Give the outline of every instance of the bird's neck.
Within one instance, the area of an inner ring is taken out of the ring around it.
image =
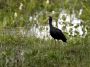
[[[53,27],[52,22],[53,21],[49,21],[49,25],[51,29]]]

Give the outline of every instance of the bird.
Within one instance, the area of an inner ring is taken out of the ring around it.
[[[52,38],[54,38],[56,40],[61,40],[66,43],[67,41],[67,40],[65,36],[61,30],[57,28],[52,25],[52,18],[53,17],[49,16],[49,23],[50,31],[49,31]]]

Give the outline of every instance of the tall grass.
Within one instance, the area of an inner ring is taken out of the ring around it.
[[[84,38],[84,39],[76,37],[78,38],[76,38],[74,37],[71,41],[69,37],[68,42],[67,45],[66,45],[60,41],[59,43],[57,40],[56,44],[54,40],[44,40],[44,39],[42,40],[33,36],[34,37],[23,37],[19,36],[3,35],[4,36],[0,36],[0,67],[90,67],[90,47],[88,38]]]

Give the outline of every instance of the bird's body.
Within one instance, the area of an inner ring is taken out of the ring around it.
[[[64,42],[66,42],[67,39],[66,38],[62,31],[57,28],[53,27],[52,24],[52,17],[49,17],[49,22],[50,30],[50,34],[54,39],[61,40]]]

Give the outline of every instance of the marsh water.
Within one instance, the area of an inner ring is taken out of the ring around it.
[[[75,12],[74,14],[74,10],[73,13],[71,15],[66,12],[68,11],[62,10],[63,11],[59,12],[59,15],[56,21],[53,17],[53,23],[52,21],[53,26],[58,28],[64,32],[66,34],[71,35],[69,36],[74,36],[79,35],[81,37],[85,37],[86,33],[87,35],[87,30],[85,25],[83,23],[85,22],[81,19],[77,18]],[[41,12],[39,13],[35,16],[34,17],[30,16],[28,20],[30,21],[34,20],[35,24],[34,22],[33,25],[29,28],[28,26],[28,29],[23,27],[11,28],[2,29],[1,31],[4,31],[0,33],[2,36],[3,34],[10,35],[19,35],[28,37],[31,36],[35,36],[35,37],[43,39],[43,38],[46,39],[50,38],[51,39],[50,35],[49,34],[49,28],[48,21],[46,25],[43,25],[39,24],[38,18],[40,14],[41,15],[44,13]],[[80,16],[81,15],[83,10],[81,8],[80,11],[78,14]],[[57,12],[54,11],[52,11],[52,15],[53,15]],[[15,15],[16,17],[16,13],[15,11]],[[62,18],[65,17],[65,19]],[[46,12],[47,14],[47,11]]]

